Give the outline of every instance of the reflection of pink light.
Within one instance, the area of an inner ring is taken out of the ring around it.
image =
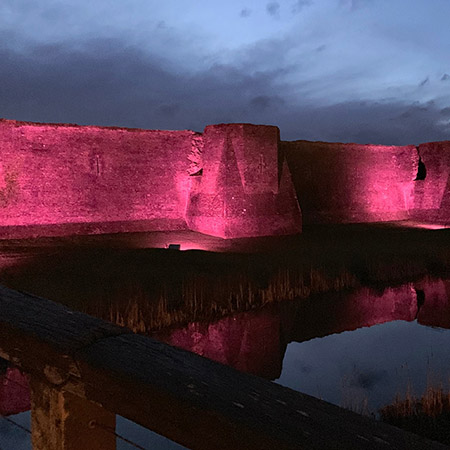
[[[177,231],[169,231],[171,232],[161,231],[135,234],[134,238],[132,235],[129,240],[125,240],[128,246],[139,248],[157,248],[169,250],[169,245],[179,245],[181,251],[192,250],[196,250],[213,251],[221,246],[223,239],[217,238],[186,230],[181,230]]]
[[[450,228],[450,225],[436,224],[428,223],[424,222],[410,221],[404,221],[395,223],[392,224],[398,227],[413,228],[417,228],[433,230],[445,229]]]
[[[210,250],[209,246],[205,245],[203,245],[193,242],[188,242],[190,241],[186,242],[178,242],[179,245],[180,243],[180,249],[181,251],[192,250],[203,250],[207,251]]]
[[[273,311],[267,309],[250,313],[245,312],[210,323],[191,323],[185,327],[156,334],[157,339],[233,367],[239,370],[271,379],[278,378],[281,372],[282,350],[280,339],[280,316]]]
[[[450,228],[449,226],[435,224],[417,223],[419,224],[411,225],[412,226],[416,228],[421,228],[425,229],[434,230]]]
[[[427,278],[416,283],[416,289],[421,289],[424,294],[424,303],[418,312],[418,322],[424,325],[449,329],[450,327],[450,281],[448,280],[432,279]]]
[[[213,250],[210,246],[190,241],[178,241],[176,242],[172,242],[161,247],[167,249],[171,251],[175,251],[200,250],[209,251]],[[168,248],[170,247],[168,246],[173,244],[181,246],[180,247],[180,248],[176,250]]]
[[[30,409],[30,392],[27,375],[22,374],[17,368],[8,368],[6,374],[0,376],[0,415],[11,415],[26,411]]]

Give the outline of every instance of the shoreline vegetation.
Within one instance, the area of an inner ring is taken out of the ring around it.
[[[394,401],[390,404],[385,406],[379,410],[380,420],[389,424],[442,443],[450,446],[450,386],[445,389],[442,383],[437,385],[429,384],[422,396],[415,396],[409,388],[404,396],[398,395]]]
[[[182,252],[163,249],[137,248],[110,245],[111,236],[105,241],[100,236],[83,244],[83,237],[70,238],[0,241],[0,283],[14,289],[24,291],[65,304],[70,307],[146,334],[185,325],[190,322],[214,320],[240,312],[256,309],[272,303],[310,298],[322,294],[368,287],[381,292],[386,288],[420,280],[426,277],[447,277],[450,273],[450,230],[432,230],[378,226],[320,226],[296,237],[274,239],[272,248],[253,253],[219,253],[194,250]],[[410,392],[379,410],[380,420],[450,445],[450,392],[439,385],[430,388],[419,398]],[[360,412],[367,412],[363,404]]]
[[[148,333],[197,321],[213,320],[229,315],[262,307],[268,304],[287,300],[304,299],[320,294],[369,287],[380,291],[384,288],[418,280],[426,276],[443,277],[450,275],[450,229],[430,230],[361,225],[341,225],[337,226],[321,226],[297,236],[274,239],[272,248],[256,253],[218,253],[193,250],[183,252],[163,249],[112,247],[99,236],[93,245],[81,244],[84,238],[0,241],[0,283],[14,289],[21,290],[59,302],[77,310],[132,328],[135,332]]]
[[[431,382],[429,380],[426,388],[422,395],[417,395],[413,392],[413,388],[409,383],[406,388],[406,392],[403,394],[398,393],[392,402],[379,408],[376,412],[370,409],[368,405],[369,401],[367,396],[353,397],[349,395],[344,395],[341,407],[361,415],[373,418],[405,430],[444,444],[450,445],[450,379],[447,387],[441,382]]]

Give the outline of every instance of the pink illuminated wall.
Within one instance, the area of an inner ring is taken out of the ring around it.
[[[0,121],[0,205],[2,226],[84,223],[96,223],[108,230],[107,223],[148,221],[163,229],[173,229],[184,225],[184,214],[189,188],[189,155],[192,150],[192,140],[196,133],[189,131],[151,131],[63,125],[49,125],[7,121]]]
[[[418,322],[424,325],[443,328],[450,329],[450,280],[432,279],[426,278],[415,284],[416,288],[422,290],[424,301],[419,310],[417,316]]]
[[[305,223],[330,223],[387,221],[408,219],[414,204],[414,180],[417,174],[419,157],[415,146],[403,147],[296,141],[282,143],[281,148],[286,156],[293,179]]]
[[[271,309],[267,308],[257,312],[246,312],[224,318],[212,323],[192,323],[185,327],[158,333],[156,338],[170,344],[198,354],[208,358],[233,367],[239,370],[272,379],[278,378],[280,375],[285,346],[280,339],[280,318],[275,308]]]
[[[431,221],[437,223],[445,223],[450,224],[450,141],[427,143],[419,145],[419,153],[426,169],[426,175],[425,179],[416,182],[414,193],[415,200],[413,216],[417,219]]]
[[[280,143],[278,127],[247,124],[224,124],[207,126],[202,134],[191,131],[166,131],[19,122],[0,119],[0,238],[39,235],[189,229],[224,238],[235,238],[295,234],[301,232],[302,224],[388,221],[410,219],[440,224],[450,222],[450,141],[400,147],[297,141]],[[426,167],[426,178],[418,181],[419,156]]]
[[[11,415],[26,411],[30,409],[30,394],[28,377],[15,368],[7,368],[5,373],[0,376],[0,415]]]
[[[414,321],[418,312],[417,296],[413,282],[379,291],[367,287],[363,287],[352,292],[333,293],[299,303],[297,310],[293,312],[286,307],[281,313],[281,321],[284,327],[284,332],[291,340],[299,342],[340,332],[349,331],[397,320]]]
[[[225,238],[283,235],[300,233],[302,224],[300,211],[287,164],[279,161],[279,131],[277,127],[246,124],[220,124],[206,127],[203,135],[204,147],[202,166],[202,174],[194,177],[186,214],[187,223],[190,229]]]
[[[450,280],[434,279],[426,277],[421,280],[394,287],[387,288],[380,291],[367,287],[363,287],[351,292],[331,293],[320,298],[299,302],[296,311],[292,311],[289,307],[284,307],[280,313],[280,321],[282,325],[283,334],[291,340],[301,342],[314,338],[384,323],[394,321],[401,320],[410,322],[415,320],[422,325],[450,329]]]
[[[62,234],[81,232],[114,232],[140,230],[170,230],[186,228],[186,220],[191,229],[226,238],[259,236],[296,233],[301,231],[301,216],[287,165],[279,166],[278,152],[279,132],[277,127],[236,124],[206,127],[204,135],[190,131],[176,131],[142,130],[56,124],[39,124],[0,120],[0,203],[2,236],[16,232],[17,227],[48,226],[37,231],[37,235],[58,232],[56,228],[64,226]],[[80,228],[72,227],[77,224],[86,225]]]

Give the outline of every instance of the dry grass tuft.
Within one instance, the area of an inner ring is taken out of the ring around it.
[[[442,384],[435,386],[428,384],[427,388],[424,394],[420,397],[415,396],[409,387],[404,397],[397,396],[393,403],[380,409],[380,416],[381,420],[390,424],[443,443],[449,445],[450,443],[450,389],[444,389]]]

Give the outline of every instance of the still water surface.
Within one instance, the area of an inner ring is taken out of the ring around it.
[[[195,322],[182,327],[167,329],[154,334],[157,338],[245,371],[259,375],[296,390],[318,397],[335,404],[374,415],[380,407],[393,401],[397,394],[404,394],[408,388],[419,396],[429,383],[448,389],[450,378],[450,280],[428,279],[383,290],[361,289],[351,292],[325,295],[300,301],[281,302],[253,311],[241,313],[212,322]],[[117,432],[147,448],[170,449],[183,448],[118,416]],[[29,435],[0,419],[0,448],[31,449]],[[29,428],[29,412],[10,416]],[[132,448],[128,444],[118,441],[118,449]]]

